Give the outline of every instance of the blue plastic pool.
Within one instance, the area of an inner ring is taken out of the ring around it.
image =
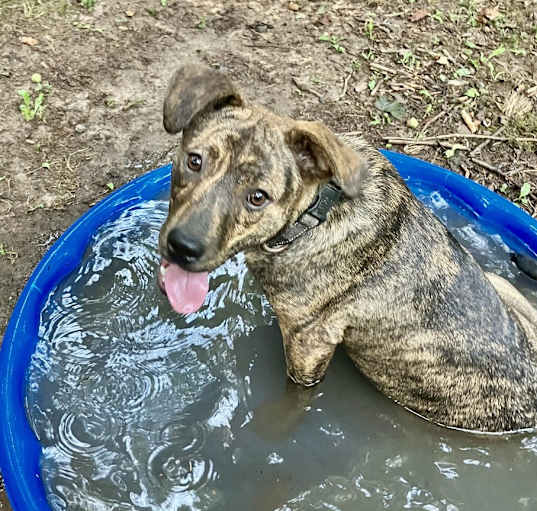
[[[49,510],[40,476],[39,465],[40,446],[27,422],[24,401],[26,371],[37,342],[40,312],[44,301],[53,288],[67,275],[77,267],[94,232],[104,223],[119,216],[127,207],[162,195],[169,186],[170,165],[142,176],[111,194],[74,223],[50,249],[38,265],[20,296],[7,329],[0,352],[0,464],[10,500],[15,510]],[[537,251],[537,222],[515,205],[483,187],[461,176],[429,163],[397,153],[384,151],[385,156],[389,158],[412,189],[416,187],[446,192],[452,199],[449,204],[464,215],[477,218],[485,230],[497,232],[514,251],[535,255]]]

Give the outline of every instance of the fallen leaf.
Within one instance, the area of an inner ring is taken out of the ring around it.
[[[406,113],[403,105],[396,101],[391,101],[385,96],[380,96],[375,103],[375,107],[380,110],[384,112],[390,113],[395,119],[400,120],[404,119]]]
[[[327,15],[325,14],[318,19],[317,23],[324,26],[328,25],[332,23],[332,19]]]
[[[416,22],[420,21],[426,17],[430,14],[428,10],[424,9],[419,9],[415,11],[414,11],[410,17],[409,20],[411,22]]]
[[[20,37],[19,39],[22,43],[30,46],[34,46],[38,44],[38,40],[35,40],[37,39],[31,37],[23,36],[24,37]]]
[[[129,10],[125,11],[126,16],[129,17],[133,17],[136,13],[136,11],[132,10]]]
[[[461,110],[461,116],[469,129],[473,134],[477,132],[478,128],[478,123],[472,119],[471,115],[465,110]]]
[[[440,55],[436,62],[441,65],[448,65],[448,58],[446,56],[442,55]]]
[[[501,16],[501,14],[497,6],[495,6],[491,7],[483,8],[480,13],[482,17],[484,17],[491,21],[493,21],[497,19]]]

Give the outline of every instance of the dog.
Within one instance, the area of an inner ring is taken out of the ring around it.
[[[248,102],[225,74],[201,65],[186,64],[174,73],[163,105],[164,128],[171,134],[183,133],[173,166],[169,214],[160,231],[159,248],[162,258],[158,281],[176,311],[187,314],[201,307],[208,289],[208,273],[239,252],[244,252],[247,265],[262,286],[278,318],[282,334],[288,377],[295,383],[309,388],[321,381],[338,344],[342,344],[357,368],[384,394],[420,416],[442,426],[487,432],[511,431],[537,426],[537,313],[530,303],[504,278],[483,272],[470,254],[453,238],[440,221],[415,198],[388,160],[361,138],[337,136],[321,122],[298,121],[277,115],[262,107]]]

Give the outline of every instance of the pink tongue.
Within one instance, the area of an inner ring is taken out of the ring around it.
[[[208,289],[208,273],[204,272],[197,273],[187,272],[175,264],[170,264],[166,269],[165,275],[163,280],[167,296],[172,307],[176,312],[184,314],[192,313],[199,309],[204,302]]]

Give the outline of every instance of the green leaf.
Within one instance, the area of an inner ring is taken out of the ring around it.
[[[330,37],[329,35],[325,33],[326,34],[321,35],[319,38],[320,41],[328,41],[328,42],[330,41]]]
[[[419,91],[420,94],[428,98],[429,99],[433,99],[432,96],[428,90],[424,89],[423,89]]]
[[[502,55],[504,52],[505,54],[506,48],[502,45],[501,45],[493,51],[488,57],[489,60],[493,58]]]
[[[379,116],[377,116],[368,124],[371,126],[376,126],[380,124],[381,124],[381,120]]]
[[[472,71],[469,69],[464,67],[460,67],[462,68],[457,69],[454,74],[455,74],[456,78],[460,78],[468,76],[472,74]]]
[[[44,99],[44,94],[42,93],[40,93],[36,99],[34,105],[34,111],[36,111],[37,112],[41,107],[43,103]]]
[[[449,148],[451,149],[447,149],[444,153],[445,157],[448,159],[452,158],[455,154],[455,148]]]
[[[34,83],[38,84],[42,82],[41,81],[42,79],[40,74],[38,73],[34,73],[31,77],[31,81]]]
[[[464,95],[471,98],[475,98],[480,95],[477,89],[472,87],[473,88],[469,88],[464,94],[466,94]]]
[[[114,190],[115,187],[113,183],[111,182],[110,182],[106,184],[106,186],[110,191]]]
[[[520,190],[520,194],[519,198],[522,199],[526,197],[530,194],[531,190],[531,184],[527,182],[523,184]]]
[[[391,101],[385,96],[380,96],[375,103],[375,107],[380,110],[388,113],[392,115],[395,119],[399,120],[403,120],[406,114],[404,106],[400,103],[396,101]]]
[[[25,90],[20,90],[16,92],[23,98],[24,104],[24,105],[29,106],[30,106],[31,102],[31,100],[29,92]]]
[[[368,86],[371,91],[373,91],[377,83],[375,78],[371,78],[368,83]]]

